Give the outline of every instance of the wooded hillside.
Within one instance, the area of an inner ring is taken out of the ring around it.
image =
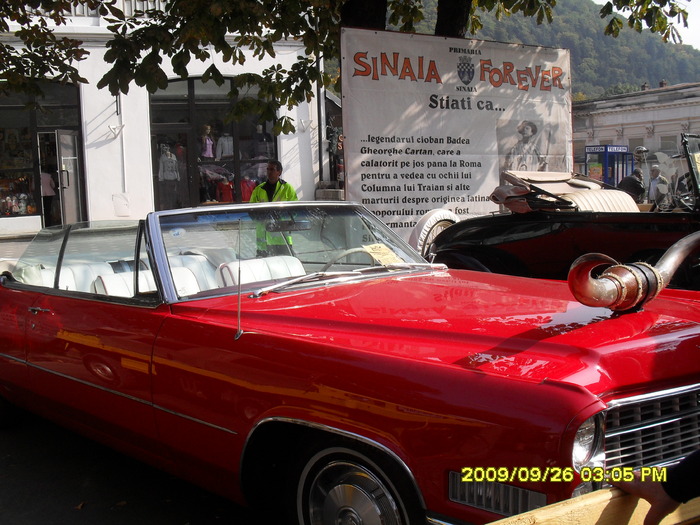
[[[625,26],[617,39],[604,35],[605,21],[599,17],[600,6],[589,0],[559,0],[554,11],[553,23],[539,25],[531,18],[515,15],[497,22],[493,15],[484,12],[480,17],[485,27],[472,38],[570,49],[573,80],[573,91],[575,100],[595,98],[606,95],[640,90],[642,84],[646,82],[652,87],[658,87],[660,81],[666,80],[669,85],[690,82],[700,82],[700,52],[687,45],[664,43],[659,36],[646,31],[639,33]],[[419,32],[432,33],[435,22],[437,0],[424,0],[426,18],[419,26]],[[700,21],[690,20],[690,28],[695,21],[700,31]]]

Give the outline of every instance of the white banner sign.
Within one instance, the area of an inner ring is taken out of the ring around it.
[[[436,208],[449,209],[461,217],[485,214],[498,209],[488,198],[499,182],[499,174],[503,169],[541,171],[570,171],[572,138],[569,54],[567,50],[490,42],[346,28],[342,30],[342,100],[347,199],[363,203],[406,239],[422,214]]]

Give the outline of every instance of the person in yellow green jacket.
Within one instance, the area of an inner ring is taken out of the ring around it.
[[[267,169],[267,181],[257,186],[253,191],[250,198],[250,203],[259,202],[288,201],[294,201],[298,200],[296,192],[290,184],[280,178],[282,173],[282,164],[278,161],[274,160],[268,162]]]
[[[274,160],[268,162],[267,169],[267,181],[258,185],[253,191],[250,199],[250,203],[261,202],[290,201],[295,201],[299,199],[292,185],[281,179],[282,166],[279,161]],[[287,255],[292,253],[291,247],[292,243],[291,235],[280,232],[266,232],[263,225],[259,225],[257,229],[257,250],[259,256],[267,256],[283,254]]]

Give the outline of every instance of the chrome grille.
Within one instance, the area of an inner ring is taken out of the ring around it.
[[[606,468],[621,466],[630,466],[636,468],[668,465],[676,462],[693,451],[700,447],[700,384],[615,401],[610,403],[605,416],[606,427],[605,438],[605,446]]]
[[[461,482],[462,476],[459,472],[449,472],[449,499],[454,502],[475,507],[506,516],[516,515],[546,505],[546,495],[541,493],[497,482]]]

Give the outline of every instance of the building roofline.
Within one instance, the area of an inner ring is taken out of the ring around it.
[[[700,82],[695,82],[693,83],[685,83],[646,89],[632,92],[591,99],[580,101],[574,101],[571,106],[580,107],[590,104],[597,104],[611,101],[620,100],[643,96],[664,94],[689,89],[700,89]]]

